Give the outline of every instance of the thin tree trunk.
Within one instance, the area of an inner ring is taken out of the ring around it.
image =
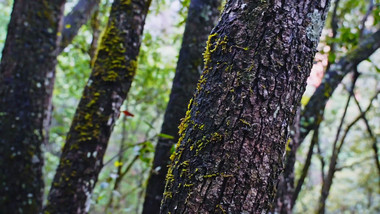
[[[221,0],[192,0],[189,9],[188,16],[181,49],[177,65],[176,74],[174,80],[169,102],[166,110],[161,132],[173,136],[173,139],[163,138],[159,138],[155,151],[154,161],[148,182],[143,209],[144,214],[156,213],[160,208],[160,204],[164,190],[165,184],[165,178],[168,168],[171,147],[178,141],[178,127],[181,118],[185,116],[187,104],[196,89],[196,85],[203,68],[203,61],[202,54],[204,50],[208,36],[212,29],[216,24],[220,13],[219,8],[221,4]]]
[[[65,0],[37,1],[29,1],[15,0],[10,22],[8,28],[8,32],[0,67],[0,213],[40,213],[42,208],[42,197],[44,185],[42,177],[43,158],[40,146],[47,138],[48,116],[55,74],[54,70],[58,51],[60,23],[63,16],[63,11]]]
[[[288,136],[288,126],[291,125],[304,90],[325,18],[328,9],[329,1],[303,1],[297,2],[273,0],[269,1],[229,0],[219,23],[210,36],[204,56],[205,67],[186,115],[180,126],[180,136],[175,154],[171,157],[173,163],[168,172],[161,213],[266,213],[270,211],[275,194],[275,187],[283,167],[282,161]]]
[[[47,205],[45,209],[45,213],[87,213],[91,200],[91,194],[102,166],[103,157],[115,122],[120,114],[120,108],[130,88],[137,66],[137,60],[146,16],[151,0],[133,0],[129,1],[115,0],[113,3],[109,20],[98,50],[97,57],[89,80],[85,88],[80,102],[75,114],[61,157],[60,162],[49,193]]]

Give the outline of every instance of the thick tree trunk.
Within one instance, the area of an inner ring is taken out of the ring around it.
[[[167,179],[161,213],[265,213],[270,211],[275,193],[275,187],[283,167],[282,162],[289,129],[305,87],[330,1],[301,1],[297,2],[272,0],[268,1],[229,0],[219,23],[210,36],[204,56],[205,68],[197,87],[197,91],[190,102],[188,111],[180,127],[180,138],[178,142],[176,152],[172,157],[173,165],[168,169]]]
[[[47,140],[46,128],[49,120],[45,120],[50,105],[54,79],[54,72],[59,41],[58,34],[63,13],[64,0],[39,1],[31,1],[15,0],[10,22],[8,28],[8,32],[0,67],[0,213],[41,213],[43,186],[42,172],[43,160],[40,145]]]
[[[137,1],[115,0],[112,6],[110,17],[99,48],[91,76],[87,84],[76,112],[62,152],[60,162],[49,195],[45,213],[87,213],[91,200],[91,194],[102,166],[103,158],[111,132],[116,121],[120,114],[120,108],[130,88],[136,69],[139,50],[146,16],[151,0]]]
[[[178,141],[178,127],[181,118],[185,116],[187,104],[196,89],[196,85],[203,68],[203,61],[202,54],[204,50],[208,36],[214,26],[215,26],[220,13],[221,0],[192,0],[189,9],[188,16],[181,49],[177,65],[176,74],[174,80],[169,102],[166,110],[161,132],[173,136],[175,139],[160,138],[157,144],[152,169],[148,183],[144,204],[143,213],[148,214],[158,212],[164,190],[166,172],[167,174],[171,147]]]

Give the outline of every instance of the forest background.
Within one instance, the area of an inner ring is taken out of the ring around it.
[[[127,99],[122,108],[133,114],[133,118],[123,113],[115,125],[104,160],[105,165],[101,172],[92,196],[90,213],[141,213],[147,181],[152,165],[154,150],[158,137],[171,138],[160,133],[163,119],[173,79],[190,1],[168,0],[152,2],[146,22],[141,49],[139,56],[137,72]],[[377,98],[380,88],[380,52],[377,51],[358,65],[357,70],[360,74],[355,84],[354,97],[347,103],[348,97],[352,96],[351,91],[354,74],[350,72],[343,80],[327,103],[323,122],[319,125],[318,138],[306,177],[294,209],[294,213],[310,213],[317,209],[322,183],[322,176],[328,170],[331,156],[333,152],[332,146],[338,135],[339,141],[344,143],[340,152],[333,184],[326,205],[327,213],[380,213],[380,172],[375,163],[379,157],[374,158],[374,149],[380,138],[380,102]],[[49,144],[43,145],[45,163],[44,167],[45,191],[47,195],[53,179],[63,145],[75,111],[91,71],[91,60],[93,56],[93,38],[101,32],[106,25],[112,0],[102,0],[94,16],[80,30],[74,39],[59,56],[53,98],[53,118],[51,123]],[[311,75],[308,81],[308,87],[302,99],[302,107],[304,108],[317,87],[321,84],[325,72],[330,65],[336,63],[370,35],[379,29],[380,13],[380,3],[376,1],[358,0],[341,0],[336,8],[332,5],[321,39]],[[13,0],[0,0],[0,49],[3,48],[13,4]],[[312,144],[312,137],[310,133],[298,149],[295,170],[296,180],[304,175],[304,166],[307,161],[307,154]],[[71,11],[78,1],[66,2],[65,14]],[[362,110],[373,105],[365,114],[365,119],[356,120]],[[115,182],[123,174],[123,179],[119,186],[115,188]],[[342,134],[337,134],[337,129],[341,129]],[[357,104],[362,107],[359,111]],[[342,128],[338,128],[342,122]]]

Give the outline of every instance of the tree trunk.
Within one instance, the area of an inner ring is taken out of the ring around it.
[[[210,36],[204,56],[205,67],[186,115],[180,126],[180,136],[175,154],[171,157],[173,163],[168,172],[161,213],[266,213],[270,211],[275,194],[275,187],[283,167],[282,162],[288,134],[288,127],[292,122],[305,87],[328,8],[329,1],[302,1],[298,2],[273,0],[269,1],[229,0],[219,23]]]
[[[274,207],[274,213],[287,214],[291,214],[293,206],[292,205],[292,200],[294,192],[294,182],[295,180],[294,165],[296,161],[296,153],[299,143],[300,125],[299,127],[300,120],[301,106],[299,106],[297,110],[296,116],[291,127],[291,134],[286,146],[285,166],[283,171],[279,178],[279,184],[278,182],[277,190]],[[286,164],[291,163],[293,164]]]
[[[91,194],[103,164],[103,158],[111,132],[116,121],[120,114],[120,107],[125,99],[131,85],[136,69],[138,56],[145,19],[151,0],[136,1],[115,0],[112,6],[109,21],[100,44],[92,73],[83,93],[81,100],[77,109],[61,156],[60,163],[56,172],[49,195],[45,213],[87,213],[91,200]]]
[[[177,65],[176,73],[173,84],[169,102],[166,110],[161,132],[173,136],[175,139],[159,138],[155,151],[153,165],[148,182],[144,204],[143,213],[146,214],[155,213],[159,211],[165,184],[165,178],[168,168],[171,147],[178,141],[178,127],[181,118],[185,116],[187,104],[196,89],[196,85],[203,68],[203,62],[202,53],[206,44],[207,38],[213,27],[215,26],[220,13],[219,8],[221,4],[221,0],[192,0],[190,6],[181,49]]]
[[[59,39],[58,34],[62,17],[65,0],[37,1],[31,1],[15,0],[10,22],[8,28],[8,32],[0,67],[0,213],[40,213],[42,208],[42,201],[43,185],[42,172],[43,160],[40,146],[42,142],[47,140],[46,128],[49,120],[45,119],[50,105],[54,79],[54,72],[58,50]]]

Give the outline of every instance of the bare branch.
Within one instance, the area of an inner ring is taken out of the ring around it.
[[[62,52],[64,48],[68,46],[72,41],[77,34],[82,25],[84,25],[90,18],[97,7],[98,7],[100,0],[80,0],[77,4],[73,9],[68,15],[64,17],[63,26],[62,33],[61,31],[62,36],[62,40],[61,40],[59,52]]]

